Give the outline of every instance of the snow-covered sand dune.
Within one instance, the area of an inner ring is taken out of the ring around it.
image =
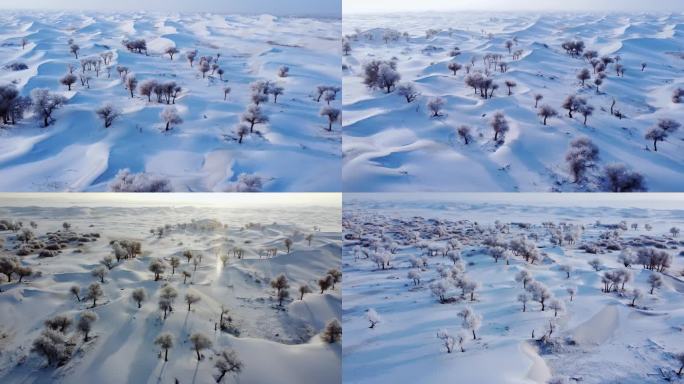
[[[39,257],[38,251],[18,257],[21,265],[31,267],[35,273],[17,284],[17,274],[10,283],[3,279],[0,288],[0,383],[174,383],[215,383],[217,354],[226,348],[234,350],[243,364],[242,372],[236,377],[228,373],[222,382],[258,383],[273,382],[310,383],[339,382],[342,346],[338,343],[329,344],[320,337],[328,322],[341,317],[341,296],[339,284],[321,294],[317,280],[340,265],[341,250],[339,222],[340,210],[321,207],[237,208],[203,207],[125,207],[101,203],[97,206],[36,207],[32,206],[0,206],[0,218],[22,221],[27,229],[31,220],[38,224],[33,233],[47,246],[46,232],[66,233],[61,223],[68,220],[76,237],[97,232],[100,236],[67,242],[55,257]],[[46,367],[46,360],[30,350],[32,343],[44,329],[43,321],[57,315],[65,315],[77,320],[85,310],[91,310],[100,318],[94,323],[90,341],[84,342],[73,326],[65,334],[75,343],[72,357],[61,367]],[[92,300],[77,301],[69,289],[78,284],[84,297],[87,286],[99,280],[91,275],[105,256],[112,255],[111,241],[125,239],[141,242],[142,254],[116,263],[104,278],[103,295],[92,309]],[[269,282],[282,272],[289,280],[291,295],[279,306]],[[157,304],[164,285],[174,287],[178,294],[172,311],[165,320]],[[206,333],[213,345],[199,362],[188,338],[195,332]],[[3,230],[0,234],[3,256],[14,256],[19,246],[16,232]],[[165,363],[153,341],[164,332],[173,334],[174,346],[169,351],[169,361]],[[229,329],[236,329],[239,333],[216,330],[222,306],[227,307],[231,321]],[[164,261],[166,269],[158,282],[148,267],[158,257]],[[133,289],[145,289],[147,297],[139,310],[131,297]],[[184,299],[187,292],[201,298],[189,311]],[[308,284],[312,290],[300,301],[299,284]],[[170,223],[161,236],[148,231]],[[293,241],[292,251],[287,255],[284,241],[287,237]],[[276,257],[265,257],[264,249],[278,249]],[[171,260],[175,255],[181,264],[171,273]],[[193,262],[183,256],[187,250],[193,253]],[[191,272],[185,284],[182,271]],[[236,256],[235,249],[243,249],[242,258]],[[194,263],[200,256],[202,261],[195,267]],[[310,246],[306,238],[313,233]],[[224,265],[222,255],[229,255]]]
[[[343,170],[344,190],[354,192],[391,191],[593,191],[602,189],[600,177],[606,164],[620,163],[641,174],[649,191],[684,191],[684,128],[671,133],[654,151],[652,140],[645,139],[645,133],[661,119],[671,119],[684,124],[684,103],[672,103],[673,91],[684,87],[684,62],[683,15],[547,13],[543,14],[465,13],[438,14],[346,15],[343,32],[352,49],[343,59],[343,128]],[[419,96],[410,104],[395,91],[388,93],[363,85],[364,65],[373,60],[394,61],[402,83],[412,83]],[[565,158],[570,142],[581,136],[588,136],[599,149],[599,160],[582,183],[573,183]],[[593,67],[586,58],[567,55],[561,45],[568,40],[583,40],[586,51],[595,50],[599,56],[618,57],[626,73],[618,78],[615,63],[608,64],[599,94],[595,91]],[[482,98],[465,84],[466,68],[472,61],[471,74],[480,70],[499,86],[492,98]],[[595,108],[585,127],[579,111],[571,119],[561,105],[568,95],[578,95]],[[510,126],[503,143],[496,143],[490,122],[497,110],[503,113]],[[548,104],[559,113],[544,126],[535,106],[535,94],[544,96],[538,106]],[[427,108],[428,100],[438,97],[445,101],[441,117],[431,118]],[[508,66],[504,73],[496,64],[486,69],[483,60],[487,54],[499,55]],[[470,126],[472,138],[467,146],[456,130],[463,125]],[[589,69],[591,77],[583,87],[577,76],[582,69]],[[463,67],[454,75],[447,66],[453,60]],[[613,99],[617,101],[614,110],[624,115],[621,119],[610,113]],[[510,96],[505,81],[516,82]],[[506,46],[507,40],[513,43],[510,54]],[[511,56],[520,50],[520,58]],[[459,54],[451,56],[456,47]]]
[[[202,14],[120,13],[34,13],[28,12],[5,12],[0,18],[0,85],[14,84],[22,95],[29,96],[32,89],[47,88],[66,97],[68,103],[54,113],[55,122],[45,129],[30,113],[16,125],[3,124],[0,130],[0,191],[104,191],[122,168],[168,180],[173,191],[209,191],[240,190],[239,175],[257,176],[262,182],[253,189],[268,191],[340,191],[340,130],[336,127],[329,133],[327,118],[318,114],[325,101],[315,102],[317,85],[340,86],[340,20],[326,19]],[[238,143],[236,129],[242,114],[251,102],[250,84],[256,81],[269,81],[285,90],[275,104],[272,97],[261,107],[270,120],[267,124],[257,124],[254,132]],[[183,121],[166,133],[159,114],[166,106],[139,94],[140,84],[149,79],[165,82],[173,81],[182,88],[174,105]],[[70,92],[58,81],[66,74],[68,63],[76,67],[74,74],[80,75],[80,59],[100,56],[104,52],[114,53],[111,62],[103,66],[99,77],[93,70],[85,73],[91,77],[89,88],[76,81]],[[108,129],[93,112],[107,102],[120,109],[121,115]],[[135,97],[131,98],[117,72],[119,66],[127,66],[139,82]],[[210,70],[205,79],[198,70],[200,57],[218,55],[217,65],[225,72],[221,80],[217,69]],[[123,39],[146,39],[148,55],[128,52],[122,44]],[[25,63],[28,69],[13,71],[4,67],[14,63]],[[197,50],[197,58],[192,68],[186,57],[186,52]],[[80,47],[77,59],[70,51],[70,40]],[[179,50],[172,59],[164,53],[169,46]],[[281,78],[278,73],[282,66],[289,66],[289,75]],[[224,87],[232,88],[224,102]],[[111,77],[106,73],[105,66],[111,67]]]
[[[444,382],[484,383],[546,383],[553,378],[566,378],[566,382],[597,383],[660,383],[667,377],[676,382],[683,380],[674,374],[682,364],[675,356],[684,352],[684,241],[670,232],[670,227],[684,228],[684,202],[670,200],[665,207],[642,200],[625,202],[613,196],[571,198],[567,193],[550,202],[529,194],[526,201],[507,201],[506,196],[470,196],[454,194],[434,194],[430,196],[351,194],[345,197],[343,267],[344,278],[343,297],[343,375],[345,383]],[[621,253],[651,247],[671,256],[670,266],[663,273],[643,268],[637,261],[627,268],[617,259]],[[522,271],[528,271],[534,281],[549,290],[543,312],[540,303],[531,298],[524,313],[517,297],[526,291],[516,277]],[[523,251],[495,261],[492,248],[515,249],[509,241],[525,237],[540,258],[532,264],[523,260]],[[602,277],[624,270],[631,277],[618,292],[603,293]],[[470,330],[463,327],[459,312],[469,306],[482,318],[474,341]],[[457,342],[449,355],[436,334],[443,328],[455,338],[462,331],[465,337],[462,353]],[[460,281],[476,282],[473,300],[456,285]],[[438,282],[446,283],[445,304],[441,304],[432,291]],[[650,276],[659,276],[663,284],[651,293]],[[378,323],[370,329],[369,308],[377,312]],[[571,235],[560,245],[551,238],[556,234]],[[630,307],[635,287],[644,294]],[[588,262],[597,258],[602,265],[597,272]],[[419,284],[413,283],[408,271],[418,272]],[[563,309],[554,317],[554,297]],[[555,329],[547,338],[549,321]],[[449,255],[461,255],[454,263]],[[460,265],[465,272],[453,273]],[[595,248],[596,255],[585,250]],[[571,301],[568,289],[574,289]],[[624,220],[627,229],[620,229]]]

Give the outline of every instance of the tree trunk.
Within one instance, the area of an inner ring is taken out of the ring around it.
[[[165,361],[168,361],[168,348],[166,348],[165,351]]]
[[[657,151],[657,140],[654,140],[654,151],[658,152]]]
[[[222,379],[226,373],[226,371],[221,371],[221,373],[219,377],[217,377],[216,382],[219,383]]]
[[[547,125],[547,118],[549,117],[545,116],[544,119],[544,120],[543,124],[546,125]]]
[[[168,131],[169,130],[170,122],[166,122],[165,131]]]
[[[199,349],[196,349],[197,357],[199,362],[201,359],[201,357]]]
[[[476,340],[476,334],[474,328],[472,331],[473,336],[473,340]]]

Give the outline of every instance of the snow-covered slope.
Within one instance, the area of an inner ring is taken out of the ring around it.
[[[435,14],[351,15],[345,18],[343,33],[351,44],[351,53],[344,57],[343,178],[345,191],[592,191],[601,188],[596,181],[606,163],[621,163],[644,176],[649,191],[684,191],[684,129],[680,129],[658,144],[658,152],[653,151],[653,143],[643,137],[662,117],[684,123],[684,103],[676,104],[671,101],[673,90],[684,87],[684,16],[680,14],[660,15],[638,14],[529,14],[467,13]],[[410,103],[396,93],[370,89],[363,84],[363,64],[373,60],[393,60],[403,83],[413,83],[420,96]],[[571,140],[586,135],[598,146],[600,159],[595,170],[589,172],[588,182],[573,184],[564,156]],[[561,45],[567,40],[583,40],[587,50],[596,50],[599,56],[620,57],[626,74],[618,78],[615,64],[609,64],[599,95],[595,90],[593,68],[585,58],[567,55]],[[464,83],[465,66],[472,63],[472,71],[488,72],[498,87],[492,98],[484,99]],[[561,106],[565,97],[577,94],[595,108],[584,127],[582,114],[575,113],[572,120]],[[496,144],[490,122],[496,111],[504,113],[510,127],[503,144]],[[539,105],[547,104],[558,111],[559,116],[551,118],[543,125],[535,107],[534,94],[543,95]],[[441,96],[445,103],[441,118],[430,118],[426,105],[429,99]],[[509,67],[505,74],[495,65],[485,70],[484,57],[488,54],[500,54]],[[462,125],[471,126],[473,139],[467,146],[456,131]],[[576,75],[585,67],[592,76],[583,87]],[[613,98],[624,118],[620,119],[609,112]],[[514,43],[510,52],[522,51],[520,58],[513,58],[504,44],[509,40]],[[454,75],[447,67],[452,60],[464,66]],[[505,81],[517,83],[509,96]],[[399,38],[385,42],[383,37],[398,33]],[[461,52],[457,57],[449,55],[455,47]],[[435,34],[425,35],[431,28]],[[641,63],[648,64],[642,72]]]
[[[0,207],[0,218],[36,222],[35,234],[44,241],[45,233],[62,230],[62,221],[68,221],[74,233],[99,233],[93,241],[70,242],[54,257],[40,257],[35,253],[19,257],[20,263],[40,273],[8,284],[3,278],[0,288],[0,382],[7,383],[166,383],[215,382],[217,353],[227,348],[236,351],[244,366],[237,378],[228,374],[222,382],[258,383],[271,382],[306,383],[339,382],[342,345],[325,343],[319,336],[328,321],[341,318],[341,296],[339,284],[321,294],[317,282],[327,271],[340,266],[339,210],[316,208],[195,208],[98,206],[94,207]],[[63,367],[47,367],[44,359],[30,351],[32,342],[44,328],[43,321],[56,315],[66,315],[76,319],[88,308],[100,317],[93,325],[92,339],[85,344],[72,326],[67,333],[75,343],[73,356]],[[140,240],[143,254],[133,259],[122,260],[109,271],[102,286],[104,295],[91,310],[91,300],[77,301],[69,291],[72,285],[80,285],[82,292],[98,279],[90,275],[103,257],[112,254],[111,240]],[[158,306],[160,289],[168,284],[179,292],[172,311],[165,320]],[[290,280],[290,297],[279,307],[269,280],[282,273]],[[213,343],[199,363],[188,337],[197,331],[206,334]],[[176,341],[165,364],[153,342],[161,332],[170,332]],[[216,329],[222,305],[226,307],[239,336]],[[16,254],[16,232],[0,231],[0,239],[4,240],[2,256]],[[163,259],[167,266],[160,281],[154,281],[154,274],[148,270],[151,260]],[[143,288],[148,295],[140,310],[130,296],[135,288]],[[188,292],[201,298],[189,312],[183,298]],[[202,259],[197,267],[181,255],[188,250]],[[299,301],[298,284],[308,284],[312,291]],[[172,274],[170,262],[172,255],[181,258],[180,266]],[[279,249],[276,257],[260,256],[262,249]],[[148,231],[170,223],[161,237]],[[291,253],[285,254],[285,238],[291,238],[294,243]],[[233,252],[237,247],[244,250],[244,258],[237,258]],[[192,273],[185,285],[182,270]],[[313,237],[310,246],[305,236],[311,233]],[[230,255],[224,266],[221,255]]]
[[[652,208],[644,195],[641,201],[621,202],[617,196],[602,196],[605,205],[588,196],[578,199],[563,194],[550,204],[529,194],[526,202],[486,201],[487,197],[441,194],[426,197],[387,195],[376,196],[352,194],[345,196],[343,270],[345,281],[343,289],[343,375],[345,383],[443,382],[486,383],[546,383],[554,377],[582,383],[659,383],[667,376],[679,383],[674,373],[680,366],[674,355],[684,352],[684,240],[669,233],[670,227],[684,227],[684,201],[669,201],[669,207]],[[671,255],[673,261],[665,273],[648,270],[636,263],[627,269],[633,278],[625,283],[625,291],[602,293],[602,276],[625,267],[619,262],[616,247],[637,249],[648,244]],[[533,265],[517,255],[495,261],[484,243],[493,239],[505,243],[525,236],[541,256]],[[453,274],[446,279],[448,303],[440,304],[430,287],[440,280],[440,269],[451,275],[451,269],[461,262],[465,270],[460,276],[478,284],[472,302],[468,294],[463,299]],[[552,297],[546,300],[546,311],[532,299],[524,312],[517,296],[525,291],[515,275],[524,270],[549,289]],[[476,341],[463,325],[459,312],[469,305],[482,319]],[[464,353],[457,346],[450,355],[435,336],[441,328],[455,336],[464,331]],[[580,234],[574,243],[552,244],[550,234],[561,228],[562,233]],[[661,276],[663,285],[650,294],[649,276]],[[372,259],[375,253],[390,255],[384,270]],[[369,308],[378,312],[379,321],[372,330],[367,319]],[[549,306],[555,297],[566,307],[555,316]],[[631,293],[636,287],[645,294],[631,307]],[[548,344],[539,340],[546,334],[550,320],[555,327]],[[450,249],[449,244],[456,246],[447,253],[461,255],[456,264],[442,254]],[[428,266],[412,267],[410,259],[424,257]],[[420,272],[420,283],[416,284],[407,276],[412,269]],[[597,258],[604,266],[597,272],[587,262]],[[585,245],[597,245],[598,255],[585,252]],[[567,288],[574,288],[577,292],[571,300]],[[623,219],[628,229],[616,229]],[[561,266],[570,266],[569,278]],[[619,235],[605,240],[615,229]]]
[[[30,114],[16,126],[3,125],[0,131],[0,191],[105,191],[119,170],[127,168],[136,173],[144,172],[170,180],[173,191],[213,191],[234,190],[240,174],[260,176],[263,191],[340,191],[340,130],[336,127],[329,133],[327,118],[318,115],[324,101],[316,102],[314,94],[318,85],[340,86],[339,20],[206,14],[166,14],[134,12],[125,14],[4,12],[0,20],[0,86],[12,83],[27,97],[34,88],[44,87],[65,96],[68,104],[54,113],[55,123],[46,129]],[[184,122],[164,133],[160,113],[168,105],[149,100],[138,92],[131,99],[117,72],[117,66],[125,66],[135,74],[140,86],[144,80],[173,81],[183,88],[174,104]],[[255,133],[246,136],[240,145],[236,139],[236,127],[251,98],[250,82],[270,81],[283,87],[284,91],[275,104],[272,98],[261,106],[270,120],[267,124],[256,124]],[[104,64],[98,77],[94,71],[86,72],[91,78],[89,89],[77,81],[69,92],[59,81],[70,63],[76,67],[74,74],[81,75],[79,59],[99,56],[103,52],[113,52],[111,78],[107,75]],[[93,111],[108,101],[123,113],[107,130]],[[224,71],[223,79],[212,69],[205,79],[198,70],[200,56],[218,55],[218,66]],[[148,55],[129,52],[122,45],[122,39],[146,39]],[[16,62],[26,63],[28,69],[14,72],[3,67]],[[80,47],[78,60],[68,51],[71,39]],[[198,52],[193,68],[184,55],[195,48]],[[179,50],[172,60],[163,52],[171,46]],[[279,77],[278,71],[283,66],[289,66],[289,77]],[[225,101],[223,88],[232,88]],[[28,43],[22,50],[21,42],[24,37]]]

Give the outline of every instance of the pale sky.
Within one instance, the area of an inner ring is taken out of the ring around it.
[[[56,207],[83,206],[87,207],[100,206],[182,206],[244,208],[294,207],[323,206],[341,209],[342,193],[146,193],[142,194],[128,193],[1,193],[0,198],[0,207],[27,206]]]
[[[145,10],[171,12],[207,12],[253,14],[292,15],[301,15],[335,17],[341,17],[341,0],[18,0],[0,0],[0,9],[79,10],[120,11]]]
[[[555,10],[574,11],[612,11],[647,12],[668,11],[684,12],[684,0],[658,0],[654,1],[634,0],[573,0],[569,1],[549,0],[343,0],[343,14],[404,12],[441,11],[478,10],[485,11],[551,11]]]

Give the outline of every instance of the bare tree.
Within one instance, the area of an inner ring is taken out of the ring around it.
[[[164,272],[166,267],[162,260],[160,258],[156,258],[151,261],[148,268],[150,272],[154,273],[154,280],[157,281],[160,279],[160,275]]]
[[[243,364],[238,357],[237,352],[233,350],[223,350],[217,357],[215,362],[215,366],[218,370],[219,374],[216,378],[216,382],[219,383],[227,373],[229,373],[237,376],[241,373],[243,368]]]
[[[188,51],[186,54],[186,58],[189,62],[191,66],[192,67],[193,67],[193,63],[195,60],[197,55],[197,51],[195,50],[191,51]]]
[[[508,94],[509,96],[512,95],[512,88],[516,87],[517,85],[518,84],[514,81],[510,80],[506,80],[505,83],[508,89]]]
[[[456,76],[458,69],[459,71],[462,67],[462,65],[454,61],[453,61],[448,64],[448,69],[453,72],[453,75]]]
[[[78,59],[78,53],[80,49],[80,47],[76,44],[71,43],[69,48],[71,53],[74,54],[76,59]]]
[[[191,309],[191,305],[200,301],[201,299],[198,295],[191,293],[187,293],[185,296],[185,301],[188,305],[188,313]]]
[[[149,79],[142,82],[141,83],[139,87],[139,93],[144,96],[148,96],[148,102],[151,102],[151,96],[154,90],[158,85],[157,81],[152,79]],[[158,95],[161,95],[161,91],[160,94]]]
[[[535,94],[534,96],[535,102],[535,108],[539,107],[538,106],[538,102],[542,100],[543,99],[543,95],[539,94]]]
[[[603,189],[612,192],[642,192],[647,190],[643,176],[637,172],[628,169],[624,164],[618,163],[609,164],[604,167],[603,174],[601,180]]]
[[[404,84],[399,84],[397,87],[397,94],[405,98],[408,104],[409,103],[410,103],[416,99],[419,94],[412,83],[402,83]]]
[[[311,293],[312,291],[308,284],[303,284],[299,286],[298,290],[300,294],[300,300],[303,300],[303,298],[306,293]]]
[[[104,279],[107,274],[107,270],[105,267],[101,266],[102,267],[98,267],[93,270],[92,270],[91,274],[95,277],[100,279],[101,283],[105,283]]]
[[[582,86],[584,86],[586,81],[587,80],[591,78],[591,74],[588,69],[584,68],[578,73],[577,77],[581,82]]]

